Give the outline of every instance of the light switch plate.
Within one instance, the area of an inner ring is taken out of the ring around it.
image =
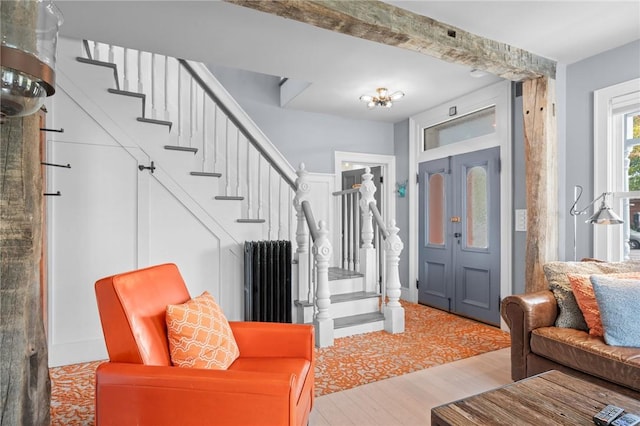
[[[515,231],[517,231],[526,232],[527,228],[527,213],[526,209],[516,209],[515,212]]]

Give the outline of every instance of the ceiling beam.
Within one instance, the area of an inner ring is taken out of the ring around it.
[[[225,0],[226,2],[250,8],[312,25],[321,28],[392,46],[403,48],[438,58],[445,61],[485,71],[509,80],[518,81],[544,77],[555,78],[556,62],[519,48],[472,34],[461,29],[380,1],[372,0],[278,0]]]

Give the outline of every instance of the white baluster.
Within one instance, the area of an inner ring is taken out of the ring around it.
[[[195,81],[191,76],[189,79],[190,83],[189,96],[189,122],[190,126],[189,127],[190,132],[189,137],[190,137],[189,144],[190,148],[192,145],[192,140],[194,136],[197,118],[196,119],[195,104],[196,100],[195,89]]]
[[[370,172],[370,168],[368,166],[362,176],[362,183],[359,189],[360,195],[360,199],[359,204],[362,221],[362,247],[360,251],[361,271],[364,275],[365,283],[365,291],[370,292],[376,291],[376,254],[372,242],[374,236],[373,227],[373,215],[368,204],[376,202],[374,196],[376,189],[375,185],[372,180],[373,176]]]
[[[164,120],[170,121],[170,116],[168,104],[169,92],[169,68],[168,64],[169,60],[168,56],[164,56],[164,85],[163,83],[164,89]]]
[[[151,101],[152,109],[151,114],[153,119],[157,119],[158,116],[156,106],[157,99],[156,98],[156,89],[155,91],[156,83],[156,67],[155,65],[156,61],[156,57],[155,53],[152,53],[151,58]]]
[[[241,142],[241,133],[239,129],[237,129],[236,146],[237,167],[236,170],[236,195],[241,197],[241,172],[240,174],[241,168],[241,148],[240,150]]]
[[[251,177],[251,172],[250,149],[251,144],[247,142],[246,159],[247,157],[246,163],[246,167],[247,177],[246,175],[247,183],[247,219],[250,219],[252,214],[252,193],[253,183]]]
[[[206,167],[209,155],[209,148],[207,142],[207,122],[206,117],[207,119],[206,113],[207,109],[206,107],[207,101],[207,97],[203,93],[202,102],[202,171],[208,170]]]
[[[126,91],[131,91],[130,82],[129,78],[128,77],[130,71],[129,62],[129,50],[128,48],[124,48],[124,56],[123,77],[123,90]]]
[[[212,149],[213,161],[213,171],[217,170],[216,166],[217,164],[218,153],[217,149],[218,143],[218,106],[214,101],[214,110],[213,115],[214,119],[213,124],[213,145]]]
[[[330,292],[328,276],[329,262],[332,250],[328,236],[329,232],[324,221],[318,222],[318,236],[315,241],[313,247],[313,252],[317,269],[317,280],[316,303],[318,311],[314,319],[314,323],[317,346],[322,347],[332,346],[334,341],[334,321],[330,314],[329,309],[331,304],[330,297]]]
[[[354,253],[356,249],[354,235],[354,215],[358,213],[356,209],[355,198],[353,194],[348,194],[349,200],[350,198],[349,205],[352,207],[349,212],[348,219],[348,233],[347,235],[349,252],[348,250],[348,270],[353,271],[354,269],[354,260],[355,256]]]
[[[360,241],[361,237],[360,222],[360,218],[359,209],[355,209],[355,243],[356,248],[354,252],[355,257],[354,264],[354,269],[356,272],[360,272]],[[355,196],[355,205],[359,206],[360,193],[356,191]]]
[[[99,43],[98,42],[94,42],[93,60],[100,61]]]
[[[283,204],[282,199],[282,192],[283,180],[281,177],[278,181],[278,201],[277,205],[278,213],[278,229],[277,236],[278,240],[284,239],[283,234],[284,225],[283,218],[283,213],[282,208]]]
[[[343,226],[342,233],[342,242],[343,250],[342,254],[343,266],[344,269],[348,269],[348,213],[349,209],[348,194],[341,194],[342,206],[342,211],[343,215],[342,226]]]
[[[388,225],[387,230],[389,234],[384,243],[386,255],[385,254],[386,283],[388,302],[384,309],[385,321],[385,330],[390,333],[399,333],[404,332],[404,310],[399,302],[401,291],[401,285],[399,277],[399,256],[403,249],[403,244],[398,234],[399,228],[396,227],[395,220],[391,220]]]
[[[267,190],[268,204],[268,238],[272,240],[273,224],[273,205],[272,201],[273,197],[272,190],[272,165],[268,164],[267,172],[268,172]]]
[[[178,69],[178,76],[177,87],[178,97],[177,101],[178,117],[177,129],[178,141],[177,145],[181,145],[181,138],[183,133],[182,114],[183,116],[182,107],[182,68],[179,64]]]
[[[109,50],[108,57],[108,61],[111,63],[115,63],[114,46],[110,44],[109,43],[108,52]]]
[[[229,141],[229,119],[230,118],[226,117],[225,130],[225,187],[225,196],[229,196],[230,192],[230,164]]]
[[[144,93],[142,78],[142,53],[144,52],[138,51],[137,52],[137,87],[138,93]]]
[[[258,171],[257,175],[258,185],[258,197],[257,201],[258,209],[258,218],[264,218],[263,205],[263,195],[262,162],[262,157],[258,154]]]

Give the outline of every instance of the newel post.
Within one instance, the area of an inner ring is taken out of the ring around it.
[[[400,333],[404,332],[404,310],[399,301],[401,293],[401,285],[399,277],[399,256],[403,249],[403,243],[398,235],[399,228],[396,225],[395,220],[391,220],[388,225],[387,230],[389,234],[384,243],[385,249],[386,275],[386,282],[388,302],[384,308],[385,324],[385,330],[390,333]]]
[[[301,163],[299,169],[296,173],[298,177],[296,180],[296,193],[293,200],[293,204],[296,211],[297,220],[296,237],[296,242],[297,246],[294,258],[297,264],[297,272],[296,276],[297,280],[298,300],[306,300],[311,304],[313,301],[313,296],[310,292],[310,286],[309,279],[310,275],[309,254],[309,233],[302,207],[302,202],[308,200],[310,189],[307,179],[307,173],[304,163]]]
[[[360,251],[360,272],[363,273],[365,281],[365,291],[370,292],[375,292],[377,279],[376,274],[376,254],[372,243],[374,238],[373,221],[373,215],[369,206],[371,202],[376,203],[374,195],[377,190],[372,180],[373,176],[370,172],[370,168],[368,166],[362,176],[362,182],[359,189],[360,195],[360,200],[359,204],[361,213],[362,233],[361,232],[362,244]]]
[[[334,321],[330,314],[329,309],[331,304],[330,299],[330,292],[328,275],[329,263],[332,252],[332,247],[328,237],[328,231],[325,222],[321,220],[318,224],[318,237],[314,242],[312,251],[313,251],[317,272],[317,281],[316,300],[317,312],[314,318],[315,335],[316,345],[320,347],[332,346],[334,339]]]

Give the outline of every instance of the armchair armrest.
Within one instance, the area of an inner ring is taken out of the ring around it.
[[[301,358],[313,361],[315,339],[313,326],[302,324],[254,322],[229,322],[242,357],[290,357]]]
[[[105,363],[99,366],[96,372],[96,424],[101,426],[130,424],[149,425],[196,425],[205,423],[226,424],[290,424],[291,407],[295,407],[293,387],[295,378],[294,374],[195,369],[166,366],[148,366],[139,364]]]
[[[511,356],[512,378],[518,381],[526,376],[526,367],[527,357],[531,350],[530,345],[531,331],[537,328],[549,326],[553,326],[557,315],[557,305],[556,300],[552,292],[547,290],[537,292],[510,296],[503,299],[501,306],[501,314],[510,329],[511,343]]]

